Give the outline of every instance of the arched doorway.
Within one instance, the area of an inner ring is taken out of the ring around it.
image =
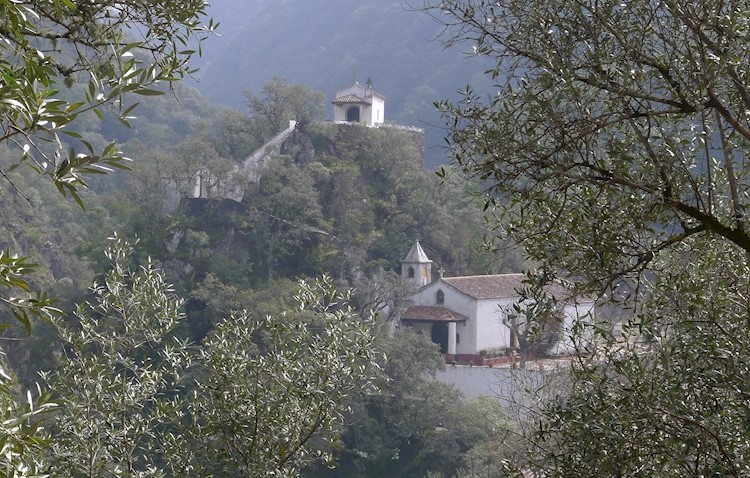
[[[444,354],[448,352],[448,324],[440,322],[442,323],[435,323],[432,325],[431,338],[432,341],[440,346],[440,353]]]
[[[360,120],[360,110],[358,106],[352,106],[347,109],[346,116],[346,121],[349,122],[359,122]]]

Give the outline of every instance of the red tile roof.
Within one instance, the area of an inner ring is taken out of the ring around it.
[[[439,322],[456,322],[468,320],[468,318],[442,306],[412,306],[403,313],[401,319],[404,320],[418,321]]]
[[[455,277],[443,278],[442,280],[459,291],[478,300],[489,299],[514,298],[519,296],[519,292],[527,285],[522,282],[528,277],[524,274],[500,274],[498,275],[488,275]],[[559,299],[565,298],[568,294],[564,287],[558,284],[548,286],[547,291],[555,297]]]

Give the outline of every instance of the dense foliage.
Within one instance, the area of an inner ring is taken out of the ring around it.
[[[550,405],[538,426],[530,433],[531,453],[518,464],[543,476],[747,476],[748,456],[745,349],[748,336],[748,169],[746,159],[750,143],[748,116],[750,75],[747,36],[748,6],[745,2],[677,1],[592,2],[584,0],[563,0],[547,2],[456,0],[427,3],[426,8],[444,27],[448,45],[468,41],[478,55],[490,57],[496,65],[487,72],[496,83],[497,94],[485,98],[468,90],[462,102],[440,104],[451,125],[450,141],[457,164],[483,186],[487,205],[501,217],[498,233],[522,242],[531,257],[559,274],[577,279],[585,292],[597,294],[629,318],[621,326],[596,328],[599,341],[575,362],[569,395]]]
[[[270,468],[290,475],[321,459],[341,462],[342,473],[370,465],[371,460],[348,461],[347,440],[360,432],[340,426],[358,420],[354,412],[342,414],[344,405],[363,411],[359,404],[387,398],[364,386],[363,363],[385,366],[376,355],[385,351],[394,359],[413,345],[404,341],[400,350],[386,340],[390,322],[382,323],[377,346],[363,348],[355,343],[366,316],[409,292],[394,270],[417,236],[435,252],[431,257],[456,273],[517,267],[518,262],[496,263],[464,245],[482,243],[482,213],[454,175],[442,189],[436,176],[421,167],[420,142],[413,132],[307,123],[283,145],[282,154],[267,161],[257,183],[235,182],[231,174],[264,135],[254,114],[214,109],[192,90],[176,85],[179,103],[169,95],[156,96],[140,107],[141,117],[128,130],[111,121],[84,121],[81,133],[98,145],[117,139],[136,162],[134,170],[88,181],[89,189],[80,191],[87,210],[58,200],[58,192],[42,177],[16,169],[8,175],[30,200],[5,190],[1,215],[5,239],[41,264],[29,283],[60,296],[58,307],[69,315],[52,326],[37,321],[32,338],[4,344],[10,364],[26,387],[35,387],[38,370],[50,370],[48,385],[59,408],[53,422],[44,420],[50,441],[45,441],[28,418],[52,409],[47,395],[31,401],[43,407],[27,411],[9,399],[7,412],[27,424],[11,441],[20,453],[12,462],[58,475],[156,472],[184,476],[266,474]],[[461,460],[433,460],[443,441],[430,434],[447,420],[442,414],[456,398],[454,390],[431,384],[442,405],[426,416],[419,430],[410,430],[410,422],[402,418],[386,449],[372,448],[372,456],[402,456],[382,463],[384,470],[455,470]],[[297,276],[331,273],[339,290],[355,284],[358,292],[349,299],[356,310],[341,309],[342,299],[309,302],[333,285],[308,282],[305,312],[296,305]],[[427,383],[420,374],[440,363],[436,350],[426,343],[410,360],[427,364],[377,384],[391,388],[404,379]],[[198,202],[190,198],[195,175],[207,167],[223,185]],[[106,237],[114,230],[141,238],[137,248],[115,253]],[[485,430],[445,444],[456,458],[492,431]],[[301,98],[320,98],[316,93],[276,81],[270,88]],[[418,407],[422,398],[407,395],[386,400],[388,408]],[[221,194],[238,186],[244,188],[244,200],[227,209]],[[125,333],[126,316],[139,319],[136,333]],[[85,283],[106,271],[92,291]],[[255,443],[258,454],[237,452]],[[12,152],[4,151],[3,164],[12,164]],[[267,382],[237,381],[238,374]],[[256,416],[260,421],[255,432],[247,428]],[[12,329],[5,336],[24,336],[25,331]],[[335,357],[327,353],[339,345],[345,348]],[[108,248],[110,258],[101,259],[101,248]],[[169,287],[162,269],[176,285]],[[305,419],[317,412],[313,424]]]
[[[57,372],[48,378],[60,407],[50,428],[51,448],[42,458],[52,476],[204,476],[293,477],[306,464],[329,458],[327,442],[335,440],[345,400],[354,388],[378,390],[370,385],[377,370],[372,320],[358,317],[347,303],[348,297],[337,292],[328,279],[299,283],[295,307],[275,316],[258,317],[245,311],[226,318],[203,344],[195,348],[172,333],[185,317],[180,311],[181,302],[161,273],[149,263],[138,270],[129,269],[133,249],[127,242],[115,237],[105,253],[112,265],[101,284],[94,284],[94,300],[79,307],[73,319],[57,323],[65,348]]]
[[[188,62],[215,25],[204,17],[207,6],[204,1],[100,2],[93,6],[70,1],[22,2],[2,1],[0,110],[1,246],[16,252],[0,254],[0,284],[5,285],[3,323],[13,315],[22,325],[5,331],[4,349],[23,386],[37,390],[19,401],[19,387],[10,373],[0,376],[1,476],[296,476],[308,466],[340,460],[357,471],[376,462],[392,473],[456,472],[462,454],[495,433],[489,422],[470,430],[464,427],[477,406],[493,416],[492,425],[505,426],[495,403],[454,408],[455,392],[423,378],[441,359],[424,339],[398,338],[399,349],[386,338],[392,324],[384,319],[376,342],[371,314],[409,290],[392,271],[417,236],[434,251],[433,258],[450,271],[467,272],[513,267],[518,263],[496,264],[465,246],[482,243],[482,214],[456,177],[447,177],[445,190],[423,167],[422,140],[411,131],[337,127],[316,122],[325,112],[320,93],[276,79],[255,93],[246,92],[250,114],[211,107],[196,91],[174,83],[194,72]],[[256,182],[236,173],[238,165],[291,118],[301,122],[293,137],[257,173]],[[362,447],[355,438],[361,431],[343,426],[377,410],[391,410],[385,446]],[[210,183],[203,201],[191,200],[196,175]],[[436,408],[412,425],[410,419],[432,394]],[[335,279],[295,281],[297,277],[330,273]],[[241,204],[222,199],[237,190],[245,197]],[[34,385],[42,369],[49,393]],[[120,237],[141,237],[136,249]],[[355,297],[345,292],[354,282],[361,286]],[[377,368],[391,365],[374,381]],[[370,458],[348,460],[364,451]]]
[[[31,208],[39,205],[42,194],[12,176],[27,166],[54,185],[60,194],[71,196],[83,207],[82,191],[86,186],[85,175],[105,172],[124,167],[125,158],[114,143],[99,145],[89,137],[80,134],[82,120],[88,113],[103,118],[107,111],[126,125],[134,108],[131,96],[162,94],[153,87],[160,82],[172,82],[189,73],[188,63],[193,51],[185,47],[188,42],[199,42],[213,27],[211,22],[202,25],[206,5],[204,1],[100,2],[96,5],[79,4],[66,0],[20,2],[8,0],[0,2],[2,25],[0,29],[0,135],[3,212],[3,251],[0,255],[0,282],[3,286],[3,328],[7,325],[8,314],[24,325],[28,334],[34,316],[48,320],[61,312],[40,285],[39,276],[48,276],[49,269],[34,274],[34,263],[20,255],[29,235],[38,237],[55,229]],[[42,466],[33,455],[45,445],[38,430],[40,412],[48,408],[44,394],[35,401],[29,393],[26,407],[18,405],[12,394],[13,381],[3,367],[1,396],[3,419],[0,429],[3,451],[0,467],[4,476],[33,476]],[[19,237],[14,232],[29,223],[28,237]],[[56,242],[46,241],[47,249],[54,249]]]
[[[500,459],[507,456],[511,427],[499,402],[490,397],[463,400],[454,388],[431,378],[435,371],[445,366],[435,344],[426,336],[404,329],[381,339],[380,347],[388,358],[383,370],[387,379],[381,386],[381,392],[377,394],[361,394],[353,400],[347,421],[350,425],[342,433],[342,447],[336,469],[323,474],[332,477],[377,477],[450,476],[463,477],[472,464],[470,457],[485,458],[495,455]],[[311,470],[310,477],[324,475],[318,470]]]
[[[0,101],[4,106],[0,118],[2,129],[1,143],[16,145],[18,161],[9,170],[23,162],[49,177],[63,194],[70,194],[80,203],[79,188],[85,185],[83,174],[105,171],[112,167],[122,167],[123,157],[115,144],[108,144],[101,152],[95,151],[90,142],[76,131],[74,123],[81,114],[91,111],[102,119],[107,111],[126,124],[137,103],[129,98],[133,95],[158,95],[164,93],[153,88],[157,83],[175,81],[191,72],[188,63],[193,53],[186,46],[189,42],[200,41],[212,28],[212,24],[202,25],[206,4],[201,0],[121,3],[114,1],[99,2],[96,6],[77,5],[69,0],[58,0],[49,2],[2,1],[3,22],[0,70],[4,80]],[[82,139],[82,151],[64,150],[60,134]],[[66,92],[58,90],[63,85],[70,87],[78,83],[82,86]]]

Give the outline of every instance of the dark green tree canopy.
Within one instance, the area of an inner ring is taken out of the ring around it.
[[[250,111],[253,124],[253,130],[261,144],[274,136],[288,127],[290,121],[294,120],[303,128],[312,121],[324,118],[326,113],[324,95],[320,92],[314,91],[301,84],[287,84],[280,77],[275,78],[264,85],[260,93],[256,93],[251,90],[245,90],[244,94]]]
[[[127,161],[117,145],[95,135],[83,136],[78,128],[84,115],[93,113],[102,120],[108,112],[126,126],[137,104],[130,98],[140,95],[162,95],[165,89],[158,85],[174,82],[191,73],[188,63],[202,39],[213,30],[213,22],[202,23],[207,6],[204,0],[172,0],[119,2],[112,0],[90,3],[67,0],[33,1],[0,0],[0,142],[9,152],[0,164],[0,176],[11,192],[23,196],[31,206],[32,201],[12,178],[11,172],[24,164],[49,179],[64,196],[70,194],[82,208],[80,189],[87,187],[85,175],[111,172],[113,168],[126,168]],[[17,319],[30,329],[30,314],[47,318],[58,312],[45,292],[30,294],[32,287],[24,277],[34,267],[29,261],[9,252],[0,254],[0,283],[17,294],[0,297]]]

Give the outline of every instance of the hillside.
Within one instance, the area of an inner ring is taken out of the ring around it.
[[[221,24],[219,37],[211,38],[205,45],[197,87],[210,100],[245,110],[242,92],[246,89],[258,90],[276,75],[291,83],[300,83],[325,94],[330,112],[330,102],[335,91],[351,84],[354,70],[360,83],[371,77],[376,89],[386,96],[386,119],[405,125],[415,125],[426,130],[426,164],[430,169],[445,162],[445,153],[440,147],[443,143],[442,119],[434,109],[433,102],[445,98],[455,98],[459,89],[470,83],[486,88],[488,81],[480,76],[486,65],[477,59],[469,59],[457,49],[444,50],[436,39],[441,28],[424,14],[410,10],[406,1],[385,2],[376,0],[329,0],[325,2],[305,2],[252,0],[247,2],[212,1],[212,14]]]
[[[247,184],[241,206],[227,203],[219,191],[186,202],[185,216],[175,218],[177,226],[166,235],[175,238],[169,257],[191,257],[196,255],[188,238],[193,234],[207,234],[209,239],[200,255],[209,269],[193,262],[189,268],[192,281],[208,271],[216,273],[217,257],[224,256],[238,269],[247,270],[242,283],[260,286],[270,280],[329,272],[342,281],[381,270],[395,270],[415,238],[419,238],[435,252],[436,259],[450,272],[481,272],[486,265],[469,244],[478,245],[482,234],[482,212],[472,198],[465,196],[462,183],[451,180],[441,188],[434,174],[423,169],[421,135],[416,131],[319,122],[296,131],[280,145],[280,153],[260,166],[258,183]]]
[[[179,57],[154,55],[168,80],[145,90],[158,66],[138,70],[141,52],[121,44],[117,21],[140,26],[151,17],[157,25],[142,36],[170,46],[182,18],[193,26],[190,6],[202,7],[206,2],[127,5],[103,10],[5,2],[17,53],[32,54],[26,62],[6,61],[2,69],[10,89],[3,113],[9,131],[0,147],[0,260],[4,284],[0,368],[3,454],[0,467],[15,476],[131,475],[188,476],[296,476],[319,461],[329,465],[340,455],[355,477],[393,456],[380,476],[421,476],[433,470],[453,472],[465,451],[495,434],[486,417],[492,412],[504,423],[496,402],[478,412],[459,400],[457,392],[428,378],[444,362],[429,338],[406,330],[393,332],[394,304],[412,290],[394,270],[416,237],[431,248],[432,257],[448,271],[477,271],[495,267],[475,246],[482,240],[482,211],[456,174],[448,173],[443,180],[424,168],[423,139],[418,128],[374,127],[323,121],[323,94],[276,80],[258,96],[249,94],[249,112],[218,108],[190,86],[166,84],[181,73]],[[50,26],[48,38],[81,34],[82,71],[62,69],[40,50],[25,52],[39,26]],[[290,110],[300,125],[249,175],[235,174],[245,158],[287,124]],[[431,437],[439,427],[453,451],[434,458]],[[362,428],[377,409],[388,410],[385,430]],[[362,444],[344,439],[360,435],[382,436],[382,443]],[[34,24],[24,21],[37,5],[43,13]],[[466,426],[465,416],[481,417],[484,427]],[[41,70],[63,82],[57,91]],[[60,22],[47,23],[50,13],[62,16]],[[408,417],[419,411],[420,422],[399,419]],[[141,93],[141,107],[128,93]],[[40,79],[32,88],[29,73]]]

